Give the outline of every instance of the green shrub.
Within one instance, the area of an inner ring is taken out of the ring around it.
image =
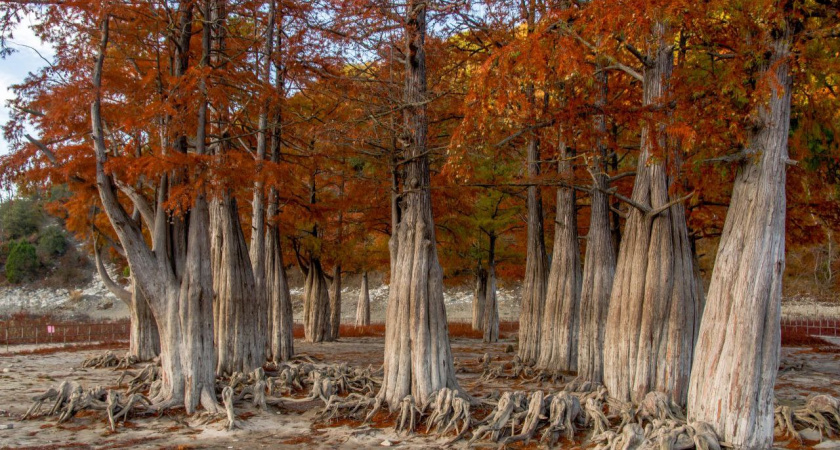
[[[29,279],[34,276],[38,267],[38,259],[36,253],[36,248],[28,242],[24,241],[13,243],[6,262],[5,269],[5,274],[8,281],[12,283],[17,283]]]
[[[18,239],[29,236],[37,231],[39,225],[43,219],[40,208],[37,202],[32,199],[20,198],[5,202],[0,205],[0,227],[5,235],[9,239]]]
[[[49,261],[52,257],[62,255],[66,252],[68,243],[67,239],[63,231],[57,226],[51,226],[44,228],[40,234],[37,247],[37,253],[45,262]]]

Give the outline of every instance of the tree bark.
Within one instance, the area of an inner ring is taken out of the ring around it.
[[[160,355],[160,341],[157,324],[144,294],[135,281],[132,278],[132,297],[131,301],[134,307],[130,308],[131,318],[131,324],[129,353],[134,356],[140,361],[149,361]]]
[[[605,328],[616,263],[615,249],[613,239],[616,234],[611,231],[609,199],[606,193],[608,186],[607,166],[606,123],[604,114],[599,114],[595,121],[595,130],[598,135],[596,162],[591,169],[594,182],[590,191],[590,225],[586,243],[581,295],[578,363],[577,372],[579,380],[599,383],[603,383],[603,355]],[[601,87],[595,107],[601,112],[606,102],[607,90],[607,72],[600,66],[595,80]]]
[[[493,343],[498,342],[499,336],[499,316],[496,292],[495,251],[496,235],[491,233],[489,237],[488,267],[486,279],[484,306],[485,309],[483,317],[484,321],[482,326],[483,334],[483,342],[488,343]]]
[[[324,272],[319,259],[315,258],[311,258],[306,277],[304,293],[304,320],[305,342],[321,342],[331,340],[330,331],[330,302],[328,290],[328,286]]]
[[[107,16],[102,19],[100,44],[93,72],[94,98],[91,107],[92,136],[96,157],[96,181],[103,207],[124,249],[140,289],[147,294],[147,299],[158,323],[161,345],[162,387],[159,396],[154,399],[158,407],[183,405],[188,414],[192,414],[199,404],[214,413],[218,411],[215,395],[215,384],[212,317],[212,272],[210,261],[207,205],[203,195],[197,195],[191,208],[182,222],[189,232],[175,236],[185,238],[174,245],[167,245],[170,228],[166,219],[166,209],[158,205],[153,241],[154,249],[149,248],[139,227],[123,208],[118,199],[112,177],[106,173],[107,152],[103,134],[101,111],[101,76],[108,42],[109,20]],[[204,141],[205,115],[199,110],[196,152],[205,154]],[[170,251],[177,248],[185,250],[182,265]],[[167,176],[163,176],[160,192],[165,192]],[[182,16],[192,16],[189,12],[181,12]],[[199,108],[206,111],[206,102]]]
[[[269,303],[270,319],[270,351],[269,357],[274,361],[286,361],[294,355],[293,331],[293,314],[291,298],[284,265],[278,224],[272,223],[268,226],[266,241],[266,297]],[[268,217],[272,220],[277,215],[276,191],[272,188],[269,194],[269,200]]]
[[[139,289],[132,274],[132,287],[130,291],[123,288],[111,279],[102,261],[101,249],[94,249],[94,258],[97,271],[107,289],[119,299],[124,302],[129,309],[130,315],[130,321],[129,354],[141,361],[148,361],[158,356],[160,352],[160,341],[156,322],[144,295]]]
[[[527,226],[526,263],[519,320],[519,341],[518,354],[525,363],[536,363],[539,357],[541,338],[541,330],[547,292],[548,260],[544,239],[543,210],[540,186],[529,186],[527,190]],[[527,172],[530,179],[540,175],[540,143],[538,133],[532,129],[528,134],[526,156]],[[527,27],[528,36],[535,32],[539,5],[535,1],[523,2],[520,13]],[[535,89],[533,83],[527,83],[526,94],[530,108],[536,109]]]
[[[485,300],[487,295],[488,279],[488,273],[483,267],[479,266],[476,272],[476,284],[474,290],[474,294],[472,308],[472,328],[475,330],[483,330],[484,324]]]
[[[442,272],[437,253],[431,202],[429,161],[427,154],[427,140],[428,124],[426,114],[427,89],[425,47],[427,2],[419,0],[409,0],[405,8],[404,34],[405,42],[405,84],[403,109],[405,132],[402,138],[405,149],[405,168],[400,222],[389,243],[396,260],[392,261],[391,286],[387,308],[383,384],[379,395],[389,406],[392,411],[399,407],[401,401],[410,394],[418,404],[427,404],[433,394],[443,388],[458,389],[448,335],[448,327],[443,298]]]
[[[355,324],[357,327],[370,325],[370,300],[368,282],[368,275],[366,271],[362,278],[356,312],[356,320]]]
[[[268,327],[270,346],[268,356],[275,362],[289,360],[294,354],[293,323],[293,310],[283,257],[280,229],[277,216],[279,212],[279,196],[276,186],[271,186],[267,200],[267,223],[265,244],[266,296],[270,318],[270,323]],[[274,163],[279,163],[282,137],[282,108],[277,108],[275,124],[272,128],[270,160]],[[284,67],[274,58],[275,70],[277,74],[275,79],[277,96],[283,99],[285,91]],[[282,15],[275,18],[275,14],[270,15],[278,29],[277,35],[277,48],[282,50],[283,36],[283,24]],[[270,1],[270,11],[276,14],[276,6],[274,0]]]
[[[558,187],[557,194],[554,245],[548,282],[539,356],[537,363],[538,368],[560,371],[576,371],[577,367],[581,277],[580,256],[577,227],[576,196],[572,188]],[[561,177],[574,178],[570,151],[561,143],[558,164],[558,172]]]
[[[524,362],[536,362],[539,357],[541,338],[541,329],[547,291],[548,267],[548,259],[544,239],[542,201],[539,186],[529,186],[527,190],[527,206],[528,212],[527,223],[526,263],[519,320],[519,343],[518,354]],[[540,174],[539,159],[539,142],[535,136],[528,142],[527,156],[529,177],[536,177]]]
[[[254,369],[262,366],[265,361],[265,334],[260,328],[261,317],[266,315],[255,286],[253,270],[239,217],[236,201],[230,194],[225,194],[222,199],[218,225],[222,228],[221,258],[218,267],[219,271],[215,274],[217,314],[217,374],[231,374],[235,372],[249,373]]]
[[[683,204],[670,205],[668,167],[679,167],[677,151],[666,135],[664,120],[657,118],[643,124],[641,148],[632,199],[651,210],[646,212],[631,207],[619,251],[605,334],[604,357],[604,382],[611,395],[621,400],[640,402],[649,391],[660,391],[670,395],[677,404],[685,405],[695,340],[699,326],[701,301],[695,275]],[[645,70],[643,86],[645,107],[655,105],[667,97],[668,84],[673,67],[673,45],[667,41],[665,26],[658,22],[654,27],[654,37],[658,43],[649,53],[650,66]],[[660,149],[660,157],[652,156],[655,149]]]
[[[689,419],[710,422],[722,439],[739,448],[768,448],[772,446],[774,430],[774,389],[780,354],[780,307],[785,257],[785,186],[792,82],[789,64],[791,38],[788,29],[773,43],[773,52],[765,70],[769,77],[770,95],[766,102],[759,104],[757,114],[759,124],[747,150],[748,155],[737,173],[732,196],[719,246],[698,339],[690,385],[688,404]]]
[[[341,291],[342,287],[341,274],[341,264],[335,264],[333,272],[333,278],[330,290],[330,304],[329,308],[330,314],[330,340],[337,340],[339,337],[341,318]]]

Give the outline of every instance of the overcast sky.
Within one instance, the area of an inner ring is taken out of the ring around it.
[[[15,30],[13,39],[9,40],[9,46],[16,51],[6,58],[0,61],[0,123],[5,124],[9,118],[9,108],[6,102],[14,96],[10,89],[11,85],[16,84],[24,80],[29,72],[34,72],[47,64],[41,57],[51,59],[53,55],[53,50],[38,39],[30,28],[31,22],[29,17],[25,17]],[[0,154],[6,154],[9,150],[9,145],[0,132]]]

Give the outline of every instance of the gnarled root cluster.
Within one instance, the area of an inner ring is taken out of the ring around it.
[[[510,363],[500,363],[495,365],[491,364],[491,358],[487,353],[479,360],[482,370],[482,374],[480,380],[483,382],[491,381],[498,378],[521,379],[527,382],[547,382],[556,383],[563,382],[565,378],[563,374],[557,371],[542,369],[536,369],[530,364],[523,362],[517,354]],[[507,369],[510,373],[504,373]]]
[[[85,368],[105,368],[126,369],[140,361],[136,357],[128,353],[122,358],[117,357],[112,351],[109,351],[104,354],[88,358],[83,362],[82,367]]]
[[[123,372],[118,380],[118,385],[122,386],[124,380],[128,377],[127,384],[128,389],[127,392],[129,395],[142,392],[149,392],[149,397],[155,397],[160,390],[162,384],[161,377],[161,371],[159,365],[155,364],[147,364],[140,372],[136,374],[128,370]]]
[[[810,397],[804,406],[796,409],[782,405],[776,407],[775,412],[776,425],[783,435],[793,437],[801,443],[802,437],[798,430],[809,428],[819,431],[821,436],[834,436],[840,433],[840,400],[830,395],[821,394]]]
[[[355,418],[361,420],[364,413],[370,408],[371,412],[364,417],[367,422],[381,407],[381,401],[373,397],[382,383],[381,377],[382,369],[374,370],[370,365],[366,368],[353,368],[345,364],[327,365],[308,361],[298,364],[285,364],[279,368],[280,375],[269,380],[270,391],[289,394],[309,389],[309,394],[302,398],[293,398],[283,397],[282,401],[291,403],[308,402],[319,400],[325,405],[319,416],[319,420],[330,421],[337,416]]]
[[[111,430],[114,431],[118,422],[127,420],[128,415],[136,405],[143,408],[151,404],[145,396],[136,393],[125,395],[98,386],[94,388],[85,389],[78,383],[64,381],[56,389],[52,388],[43,394],[33,397],[33,404],[20,420],[32,419],[41,416],[41,410],[45,403],[53,404],[45,414],[47,416],[58,416],[58,423],[65,422],[73,417],[79,412],[85,410],[102,410],[107,412]]]

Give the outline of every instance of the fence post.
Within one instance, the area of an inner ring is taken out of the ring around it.
[[[9,351],[9,337],[8,328],[5,328],[5,339],[7,354]]]
[[[64,327],[62,328],[63,332],[63,343],[66,344],[66,327]]]
[[[90,343],[91,341],[91,327],[92,326],[88,325],[88,341],[86,342]]]
[[[37,347],[38,343],[38,331],[39,327],[36,326],[35,329],[35,344]]]

